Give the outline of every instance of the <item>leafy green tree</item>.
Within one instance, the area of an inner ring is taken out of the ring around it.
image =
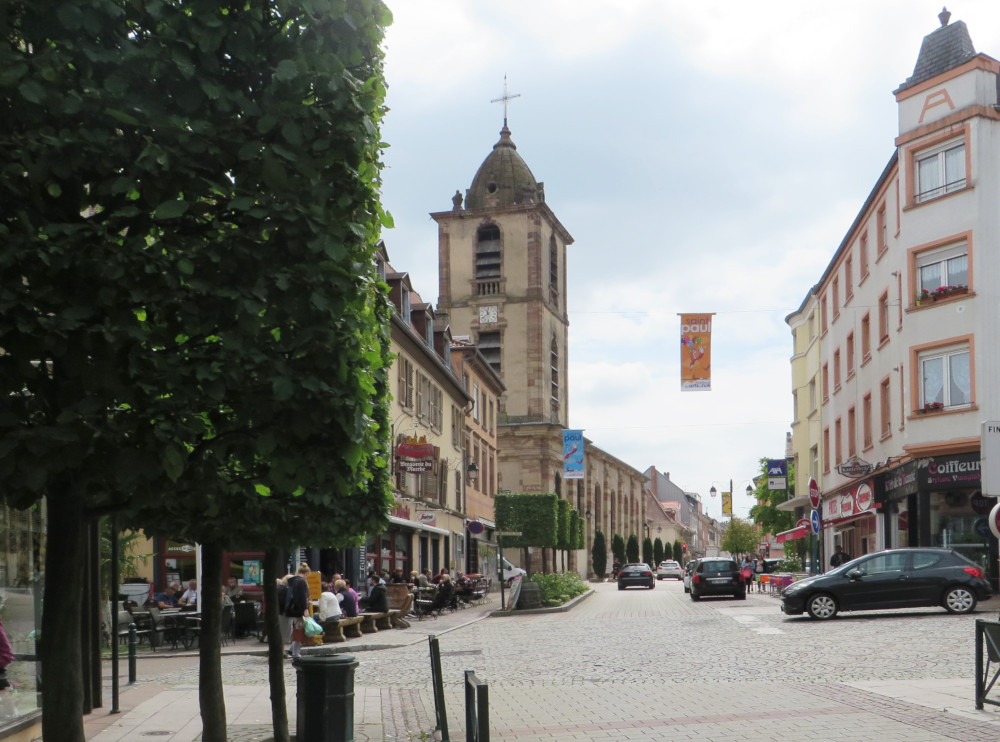
[[[644,538],[642,545],[642,551],[643,561],[648,564],[654,565],[659,563],[654,563],[653,558],[653,544],[650,538],[648,536]]]
[[[639,543],[635,533],[629,536],[626,546],[626,553],[629,562],[639,562]]]
[[[756,552],[760,538],[760,529],[749,521],[734,517],[728,523],[721,541],[721,548],[734,556],[738,556]]]
[[[795,523],[795,517],[792,512],[777,510],[777,505],[784,502],[789,498],[789,494],[795,491],[795,475],[794,466],[789,462],[788,483],[788,490],[770,490],[768,486],[767,465],[768,460],[765,456],[759,460],[760,476],[755,478],[756,488],[754,494],[758,503],[750,508],[750,515],[755,523],[760,527],[762,533],[774,535],[793,528]]]
[[[653,562],[657,565],[665,559],[664,546],[661,538],[657,537],[653,543]]]
[[[607,548],[605,536],[601,530],[595,530],[591,553],[592,565],[595,576],[601,579],[605,578],[607,574]]]
[[[683,554],[684,551],[682,542],[679,540],[675,540],[673,547],[673,559],[682,565],[684,563]]]
[[[102,514],[118,512],[121,526],[205,543],[205,584],[218,584],[224,546],[347,545],[382,527],[388,504],[387,307],[372,264],[381,222],[389,223],[378,204],[383,32],[390,15],[380,0],[345,0],[335,8],[275,0],[223,4],[210,0],[56,0],[44,3],[10,0],[2,15],[6,43],[0,52],[0,242],[0,269],[13,279],[0,283],[0,392],[0,497],[17,509],[47,498],[49,524],[46,572],[61,575],[62,589],[46,593],[41,647],[43,737],[50,742],[83,742],[79,705],[82,685],[80,640],[85,524]],[[218,592],[206,590],[200,687],[205,741],[226,739],[214,609]]]
[[[537,548],[557,548],[559,541],[559,496],[554,493],[502,493],[495,496],[495,516],[498,530],[506,532],[519,532],[521,536],[504,536],[504,547]],[[523,564],[530,567],[530,560],[525,550]]]
[[[620,564],[627,563],[625,541],[620,534],[614,534],[612,538],[612,552],[614,559]]]

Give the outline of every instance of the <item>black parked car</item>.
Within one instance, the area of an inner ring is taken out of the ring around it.
[[[785,588],[781,594],[781,609],[787,615],[797,615],[807,612],[812,618],[820,620],[831,619],[840,611],[875,610],[896,608],[941,607],[952,613],[961,614],[973,612],[978,601],[990,598],[991,588],[979,566],[953,549],[915,547],[887,550],[867,555],[848,562],[824,574],[804,579]]]
[[[654,573],[649,565],[644,563],[627,563],[621,567],[618,577],[618,589],[623,591],[626,587],[633,586],[644,586],[650,589],[655,588],[656,578]]]
[[[690,589],[691,601],[698,601],[702,596],[729,595],[737,599],[746,599],[746,583],[741,579],[739,565],[734,559],[718,557],[706,557],[695,561],[691,568]]]

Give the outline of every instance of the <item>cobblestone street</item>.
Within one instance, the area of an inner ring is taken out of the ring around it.
[[[974,620],[996,618],[996,597],[971,616],[954,616],[938,609],[843,615],[828,623],[781,615],[776,597],[752,593],[745,601],[712,598],[692,603],[678,582],[660,582],[655,590],[618,591],[613,583],[595,584],[595,593],[568,612],[491,617],[468,623],[473,611],[459,612],[437,624],[421,621],[405,632],[380,632],[377,639],[395,646],[368,651],[345,646],[357,658],[355,712],[357,739],[426,740],[435,726],[427,634],[439,632],[451,739],[464,739],[463,671],[471,668],[488,685],[491,740],[714,740],[829,739],[921,742],[939,740],[996,740],[1000,733],[1000,712],[974,709]],[[265,657],[235,653],[222,659],[226,688],[267,686]],[[196,694],[197,667],[190,659],[186,667],[167,667],[181,660],[169,660],[145,681]],[[295,671],[289,663],[286,674],[289,699],[294,713]],[[259,729],[240,737],[241,725],[233,725],[233,738],[263,738]]]

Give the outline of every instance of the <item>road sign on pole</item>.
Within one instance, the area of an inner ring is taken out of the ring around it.
[[[819,534],[821,522],[821,518],[819,510],[814,509],[811,513],[811,529],[813,534]]]
[[[821,494],[818,483],[815,478],[810,478],[808,487],[811,506],[814,510],[820,508],[821,498]]]

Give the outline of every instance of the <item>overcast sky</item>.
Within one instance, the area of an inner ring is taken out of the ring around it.
[[[382,128],[386,143],[383,199],[396,224],[383,234],[393,267],[408,272],[423,300],[437,304],[437,230],[428,213],[449,210],[456,189],[464,193],[499,136],[504,110],[489,101],[502,95],[505,74],[511,95],[509,125],[519,152],[545,189],[546,202],[576,241],[568,248],[569,422],[602,449],[641,471],[653,464],[684,490],[699,492],[711,516],[720,517],[721,505],[708,491],[734,482],[736,515],[745,515],[752,503],[743,494],[762,457],[782,458],[791,420],[790,331],[783,318],[796,309],[819,278],[893,152],[898,112],[892,92],[912,73],[923,37],[939,26],[940,0],[793,1],[764,3],[700,0],[542,0],[496,3],[462,0],[387,0],[395,19],[386,37],[389,112]],[[680,312],[714,312],[712,392],[679,391],[679,317]],[[969,0],[949,6],[952,22],[965,21],[977,51],[1000,59],[1000,2]]]

